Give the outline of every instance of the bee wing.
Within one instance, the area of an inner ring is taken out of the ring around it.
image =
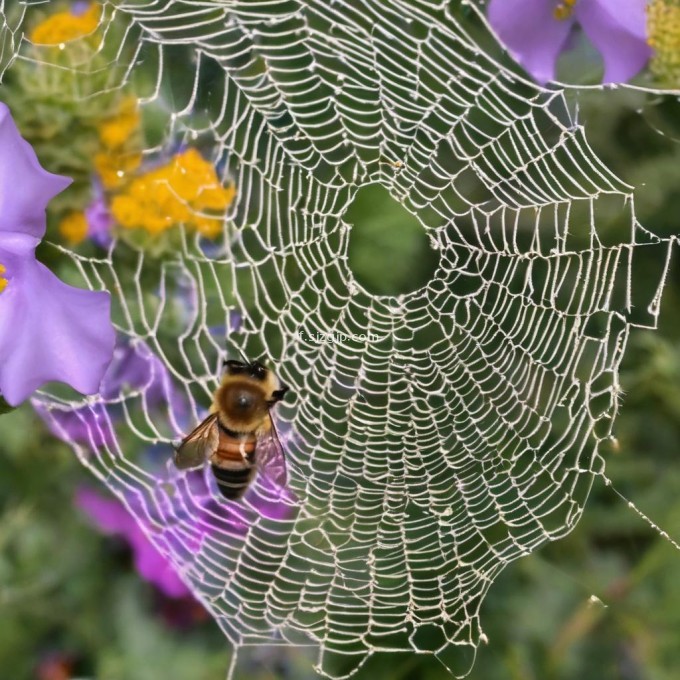
[[[258,467],[258,472],[279,487],[285,487],[287,482],[287,475],[284,449],[277,432],[273,418],[269,415],[271,427],[258,438],[256,451]]]
[[[218,445],[219,439],[219,433],[217,423],[217,414],[211,414],[188,435],[182,441],[176,449],[174,455],[174,462],[177,468],[182,469],[187,469],[199,467],[203,464],[207,457],[212,454]]]

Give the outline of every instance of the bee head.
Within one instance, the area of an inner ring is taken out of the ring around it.
[[[246,371],[247,364],[241,361],[235,360],[225,360],[223,364],[225,371],[228,375],[235,375],[245,373]]]
[[[245,362],[237,360],[226,360],[224,363],[226,379],[234,378],[238,380],[239,378],[254,382],[261,386],[266,405],[270,408],[283,399],[285,395],[289,390],[288,386],[280,382],[270,369],[264,365],[264,360],[249,362]],[[227,407],[235,412],[240,410],[246,412],[253,408],[248,395],[244,393],[237,396],[233,394]]]
[[[251,378],[260,381],[264,381],[267,377],[269,370],[261,362],[257,361],[249,364],[248,363],[247,370]]]
[[[220,422],[227,428],[236,432],[251,432],[257,429],[262,423],[268,412],[268,406],[263,388],[248,379],[244,380],[237,377],[229,380],[221,385],[215,396],[215,401],[220,418]]]
[[[230,407],[237,413],[244,415],[251,415],[252,411],[256,408],[258,400],[257,395],[247,390],[238,390],[230,394],[231,402]]]
[[[258,361],[247,363],[236,360],[226,360],[223,364],[228,375],[244,375],[258,381],[265,381],[268,375],[269,370],[262,362]]]

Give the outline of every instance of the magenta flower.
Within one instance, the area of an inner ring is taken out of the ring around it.
[[[49,173],[41,167],[32,148],[20,135],[7,107],[0,102],[0,392],[9,405],[16,406],[47,381],[61,381],[86,394],[96,393],[113,353],[115,334],[110,318],[110,298],[108,292],[94,292],[78,289],[63,283],[46,267],[35,259],[35,249],[44,235],[46,227],[46,206],[51,198],[68,186],[70,179]]]
[[[512,56],[541,84],[554,79],[557,59],[563,50],[567,47],[572,31],[578,23],[588,38],[601,54],[604,61],[604,83],[616,83],[628,81],[643,68],[651,55],[651,49],[646,40],[646,0],[491,0],[488,7],[488,18],[491,25]]]
[[[94,491],[86,488],[82,488],[77,491],[75,500],[76,506],[84,512],[104,534],[121,536],[129,545],[132,551],[135,568],[144,579],[155,586],[168,597],[177,598],[188,596],[192,593],[179,577],[170,561],[159,552],[147,537],[138,523],[122,503],[117,500],[106,498]]]

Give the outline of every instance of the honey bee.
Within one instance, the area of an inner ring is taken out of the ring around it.
[[[270,411],[285,395],[289,388],[280,382],[274,373],[259,362],[248,363],[234,360],[224,361],[225,371],[220,385],[214,395],[210,415],[189,434],[184,438],[175,451],[174,462],[178,469],[188,469],[200,467],[208,460],[222,495],[231,501],[240,498],[248,488],[258,470],[281,488],[286,484],[285,456]]]

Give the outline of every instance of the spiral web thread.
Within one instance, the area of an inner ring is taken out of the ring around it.
[[[435,654],[458,675],[466,673],[482,636],[479,603],[506,564],[569,532],[580,518],[593,478],[604,471],[597,444],[609,437],[619,395],[618,369],[630,327],[654,327],[672,246],[636,222],[631,191],[595,157],[559,91],[543,91],[500,63],[476,8],[415,0],[267,0],[208,2],[140,1],[107,5],[102,21],[124,24],[118,86],[136,77],[140,62],[158,78],[140,80],[141,102],[163,106],[170,114],[166,140],[199,144],[238,189],[220,244],[207,247],[187,233],[182,250],[154,270],[148,254],[136,253],[134,277],[122,275],[121,259],[131,248],[118,242],[99,260],[70,253],[84,285],[112,291],[120,334],[156,353],[189,408],[151,408],[144,388],[89,399],[75,414],[86,425],[96,413],[99,425],[90,427],[90,444],[72,442],[83,462],[127,504],[212,614],[233,646],[277,642],[317,647],[319,671],[337,674],[336,656],[351,673],[373,652],[401,650]],[[168,464],[171,445],[203,417],[218,380],[220,360],[238,348],[251,358],[266,356],[292,391],[278,415],[288,454],[290,493],[277,501],[260,481],[244,502],[221,500],[210,474],[179,473]],[[441,260],[428,285],[407,295],[373,296],[355,281],[346,256],[352,226],[342,219],[359,188],[378,183],[419,220]],[[628,233],[601,233],[597,219],[604,205],[626,217]],[[52,416],[83,404],[45,392],[39,400]],[[193,65],[193,86],[173,87],[173,65],[188,57]],[[657,281],[637,281],[636,266],[647,257],[660,262]],[[345,334],[344,342],[312,342],[314,333]],[[169,341],[161,331],[174,325],[179,330]]]

